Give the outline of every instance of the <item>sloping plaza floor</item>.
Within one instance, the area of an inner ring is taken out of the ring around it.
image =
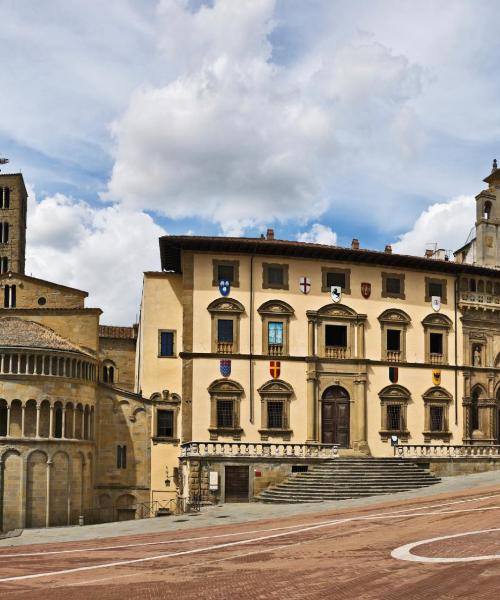
[[[497,599],[500,587],[500,471],[461,477],[448,478],[438,485],[414,492],[353,501],[332,502],[309,505],[228,505],[206,509],[197,517],[171,517],[97,526],[26,531],[19,537],[0,541],[0,598],[8,600],[44,598],[59,599],[207,599],[399,599]]]

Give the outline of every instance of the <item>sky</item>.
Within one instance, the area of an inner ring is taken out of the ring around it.
[[[158,237],[165,234],[232,235],[256,236],[273,226],[277,238],[343,245],[358,237],[362,248],[380,249],[391,243],[395,252],[422,255],[430,243],[451,251],[463,245],[474,223],[474,199],[499,150],[500,118],[500,37],[491,33],[499,8],[495,0],[159,0],[47,0],[42,6],[33,0],[0,0],[2,65],[0,81],[0,155],[11,159],[4,172],[22,172],[29,190],[27,273],[89,291],[88,305],[103,308],[102,322],[126,326],[137,319],[144,270],[160,270]]]

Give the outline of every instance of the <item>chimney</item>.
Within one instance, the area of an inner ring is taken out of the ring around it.
[[[274,229],[270,228],[267,229],[266,238],[268,240],[274,240]]]
[[[427,258],[431,258],[433,255],[434,251],[431,249],[426,249],[425,252],[425,257]]]
[[[351,244],[351,249],[355,250],[359,250],[359,241],[357,238],[353,238]]]
[[[392,246],[390,245],[386,245],[384,251],[389,254],[392,254]]]

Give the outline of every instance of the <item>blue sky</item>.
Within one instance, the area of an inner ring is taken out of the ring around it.
[[[425,0],[213,0],[107,0],[50,0],[41,11],[34,1],[1,0],[2,89],[0,96],[0,154],[10,158],[9,171],[22,171],[30,188],[28,272],[90,291],[90,304],[104,307],[104,321],[125,324],[135,319],[138,308],[142,271],[159,268],[157,237],[163,233],[256,235],[273,225],[278,237],[347,245],[355,236],[363,247],[380,248],[391,242],[397,251],[422,255],[428,242],[451,250],[464,243],[474,220],[473,196],[478,193],[497,153],[500,124],[499,40],[492,32],[499,4],[491,0],[451,0],[445,3]]]

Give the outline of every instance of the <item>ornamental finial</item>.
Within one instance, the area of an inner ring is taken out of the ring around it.
[[[496,171],[497,169],[497,159],[493,159],[492,172],[492,173]]]

